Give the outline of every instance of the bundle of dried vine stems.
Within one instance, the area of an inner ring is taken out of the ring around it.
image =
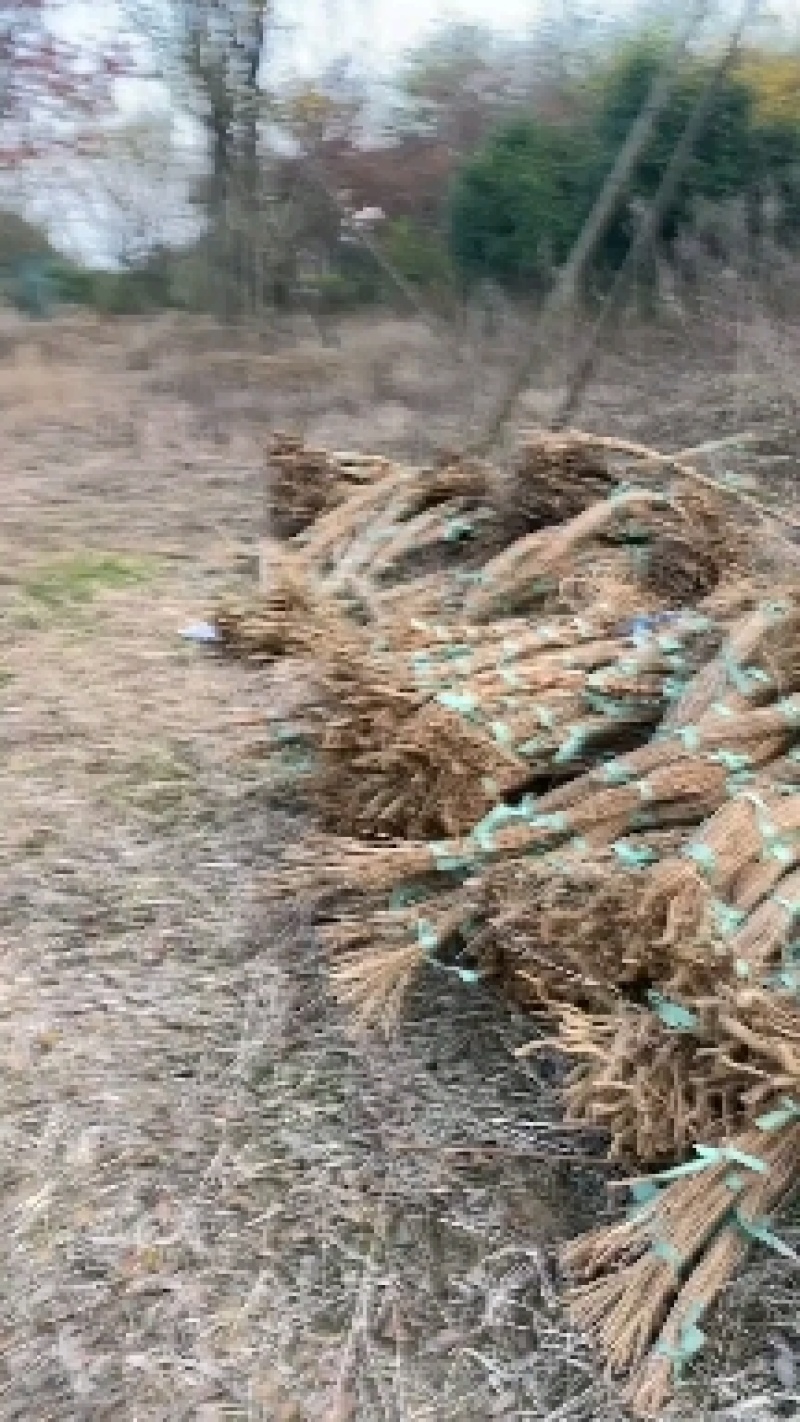
[[[573,573],[582,554],[591,549],[594,562],[599,551],[620,544],[627,546],[626,559],[620,561],[628,582],[638,586],[641,599],[653,594],[672,607],[695,603],[714,590],[731,568],[731,559],[741,559],[741,546],[734,551],[722,513],[712,496],[686,483],[669,492],[640,488],[621,488],[596,504],[590,505],[556,530],[538,531],[519,539],[483,567],[479,582],[467,598],[467,611],[476,619],[512,609],[539,606],[567,574]]]
[[[520,534],[567,522],[612,492],[616,480],[602,451],[584,445],[568,435],[552,436],[543,432],[525,437],[509,471],[497,477],[496,501],[499,514],[509,528],[516,522]]]
[[[800,1111],[779,1101],[756,1118],[755,1124],[718,1147],[701,1148],[696,1158],[634,1189],[640,1207],[625,1221],[579,1239],[565,1253],[565,1262],[575,1281],[567,1299],[573,1319],[595,1338],[614,1370],[632,1372],[627,1396],[636,1414],[646,1416],[657,1415],[686,1364],[705,1342],[699,1324],[755,1239],[783,1248],[765,1222],[796,1189],[800,1154]]]
[[[563,1095],[570,1119],[606,1132],[612,1157],[666,1170],[653,1181],[634,1183],[638,1209],[627,1220],[576,1241],[566,1250],[573,1318],[595,1337],[614,1369],[632,1372],[630,1399],[640,1413],[656,1411],[702,1339],[698,1324],[755,1237],[775,1243],[763,1220],[790,1194],[800,1167],[800,666],[800,608],[793,588],[776,585],[768,600],[729,498],[683,460],[596,435],[534,433],[509,476],[453,457],[428,470],[322,455],[286,441],[273,454],[287,476],[280,496],[305,528],[268,557],[270,579],[260,604],[220,612],[217,624],[226,646],[261,662],[297,651],[313,665],[303,718],[316,755],[308,787],[326,834],[289,849],[270,882],[271,893],[329,893],[325,931],[337,994],[359,1026],[395,1023],[410,984],[423,968],[497,989],[551,1028],[525,1051],[554,1046],[572,1062]],[[618,488],[613,470],[620,458],[634,465],[633,482]],[[302,467],[295,494],[287,482]]]
[[[315,740],[317,772],[310,786],[322,823],[336,832],[369,839],[433,839],[465,833],[499,798],[525,784],[528,767],[513,751],[429,697],[364,648],[358,649],[352,640],[336,645],[331,639],[318,648],[315,686],[318,696]]]
[[[344,501],[359,485],[377,478],[389,471],[389,461],[378,456],[336,454],[307,445],[301,437],[276,430],[267,449],[268,488],[271,532],[277,538],[289,538],[311,525],[321,514]]]

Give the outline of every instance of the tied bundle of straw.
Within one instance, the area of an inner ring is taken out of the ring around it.
[[[800,1093],[800,1009],[797,996],[797,967],[793,971],[781,973],[776,984],[768,986],[721,989],[716,1025],[718,1064],[729,1073],[739,1072],[746,1075],[750,1081],[748,1104],[751,1110],[758,1109],[774,1094],[787,1094],[793,1098]]]
[[[651,521],[642,574],[642,582],[674,606],[694,605],[715,591],[724,578],[730,578],[734,570],[747,568],[749,543],[741,528],[734,528],[727,510],[716,493],[685,478],[676,483],[673,493],[673,507],[665,514]]]
[[[477,927],[470,944],[471,955],[484,974],[510,998],[532,1011],[549,1011],[563,1003],[583,1005],[592,1009],[615,1010],[622,990],[631,990],[654,975],[653,956],[664,958],[640,913],[642,870],[664,846],[664,836],[633,837],[590,858],[574,849],[536,861],[523,858],[488,867],[468,882],[464,891],[469,915]]]
[[[645,907],[663,915],[666,924],[665,942],[675,947],[683,941],[726,944],[743,977],[762,972],[792,932],[800,906],[800,873],[793,872],[800,859],[800,795],[777,795],[766,781],[757,781],[752,788],[737,793],[714,814],[684,848],[682,858],[667,860],[651,872]]]
[[[390,892],[408,882],[435,873],[460,873],[521,855],[544,855],[567,843],[581,851],[609,845],[625,835],[646,829],[663,830],[677,824],[696,824],[713,811],[725,794],[725,771],[691,756],[678,757],[642,780],[601,789],[590,774],[579,778],[584,792],[575,796],[568,812],[555,808],[560,792],[552,791],[538,799],[524,797],[515,805],[498,805],[465,836],[440,843],[398,843],[372,847],[342,841],[314,842],[313,871],[327,883],[345,888],[363,883],[371,893]],[[306,878],[312,866],[302,847],[287,854],[278,880],[287,893]]]
[[[486,865],[448,859],[445,846],[433,846],[434,858],[411,886],[394,891],[398,902],[408,900],[413,907],[367,911],[368,896],[362,884],[358,918],[341,906],[325,936],[337,962],[331,975],[336,992],[357,1009],[360,1027],[384,1019],[385,1009],[394,1021],[413,975],[430,962],[469,981],[481,981],[531,1010],[551,1010],[554,1004],[577,1001],[609,1010],[619,1002],[619,988],[631,987],[648,975],[652,944],[639,918],[640,870],[676,844],[673,833],[634,836],[591,861],[572,849],[537,861],[524,856]],[[498,807],[486,820],[514,817],[515,810]]]
[[[591,1015],[575,1007],[561,1007],[556,1048],[579,1062],[567,1077],[563,1090],[568,1120],[601,1129],[610,1137],[610,1158],[656,1164],[681,1158],[696,1141],[715,1144],[746,1124],[749,1077],[740,1065],[734,1070],[690,1031],[693,1019],[700,1031],[700,1020],[680,1003],[657,995],[655,999],[673,1022],[683,1021],[684,1028],[668,1028],[656,1012],[619,1003],[615,1014]]]
[[[338,832],[366,838],[434,840],[465,833],[503,794],[513,793],[528,777],[525,763],[483,731],[420,693],[411,683],[396,676],[394,668],[348,646],[339,652],[330,642],[319,652],[316,685],[322,700],[316,741],[318,772],[312,788],[323,823]]]
[[[641,488],[620,488],[602,501],[589,506],[555,530],[537,532],[521,538],[485,565],[479,582],[465,603],[470,616],[487,617],[507,609],[538,606],[562,586],[565,592],[585,559],[588,573],[598,563],[598,550],[623,544],[627,551],[624,559],[603,551],[599,562],[608,564],[606,577],[621,587],[635,587],[641,607],[693,605],[712,593],[742,557],[741,538],[735,537],[718,503],[709,493],[686,482],[677,484],[672,493]]]
[[[343,501],[361,484],[386,472],[389,466],[388,461],[374,456],[338,455],[306,445],[301,437],[276,430],[267,451],[268,485],[271,529],[274,536],[285,540],[308,528],[322,513],[333,508]]]
[[[506,550],[488,563],[483,570],[480,582],[466,600],[466,613],[477,620],[517,607],[534,606],[555,586],[559,575],[569,568],[580,550],[617,528],[627,515],[648,509],[669,507],[669,499],[660,492],[633,489],[620,491],[611,497],[590,506],[557,529],[533,533],[516,541]]]
[[[763,1113],[751,1128],[732,1137],[724,1146],[700,1148],[697,1159],[634,1186],[635,1212],[624,1222],[579,1238],[564,1251],[564,1263],[574,1282],[567,1298],[573,1320],[595,1339],[615,1371],[632,1372],[628,1394],[633,1410],[640,1416],[657,1416],[684,1367],[705,1342],[699,1324],[755,1239],[785,1248],[770,1232],[766,1221],[796,1189],[800,1144],[800,1109],[789,1103]]]
[[[344,502],[320,518],[296,540],[305,551],[311,565],[318,571],[340,580],[380,561],[381,549],[399,538],[409,520],[456,501],[483,502],[489,477],[483,467],[465,462],[458,462],[441,468],[430,469],[393,465],[373,484],[355,492]]]
[[[263,664],[305,649],[308,642],[308,628],[318,617],[319,595],[302,560],[273,541],[263,549],[269,573],[269,588],[256,596],[229,600],[219,606],[213,616],[213,622],[223,649],[243,659]]]
[[[568,521],[612,492],[615,481],[603,454],[568,435],[554,436],[542,432],[529,435],[523,442],[508,472],[497,477],[494,498],[498,523],[506,532],[521,535]]]
[[[710,712],[714,705],[722,703],[733,713],[741,713],[751,705],[760,705],[795,692],[800,686],[800,609],[787,598],[762,603],[753,611],[735,623],[717,655],[696,673],[665,719],[665,726],[672,728],[697,724]]]

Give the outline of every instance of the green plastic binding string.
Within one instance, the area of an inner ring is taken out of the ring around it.
[[[770,683],[770,678],[767,673],[756,667],[749,667],[741,664],[731,652],[729,648],[723,648],[720,656],[727,679],[737,692],[745,697],[749,696],[753,688],[761,684]]]
[[[756,1118],[755,1124],[761,1131],[769,1133],[781,1129],[795,1121],[800,1120],[800,1104],[793,1097],[783,1096],[779,1106],[768,1112]]]
[[[530,821],[532,827],[556,833],[567,833],[570,829],[568,816],[563,813],[553,813],[555,814],[543,815],[539,814],[534,816]]]
[[[747,771],[752,763],[751,758],[745,754],[724,750],[712,751],[705,757],[711,762],[720,764],[725,768],[735,774]]]
[[[744,791],[741,798],[747,800],[754,805],[756,812],[756,821],[764,846],[765,857],[776,859],[779,863],[788,866],[795,862],[797,855],[797,845],[800,840],[800,833],[794,832],[787,838],[782,836],[770,819],[768,810],[760,796],[752,791]]]
[[[586,747],[588,736],[586,728],[578,725],[569,729],[569,733],[556,752],[553,759],[555,764],[566,764],[580,756]]]
[[[306,741],[306,736],[302,729],[289,723],[282,723],[274,726],[272,733],[274,740],[280,744],[286,746],[294,746],[303,745]]]
[[[681,727],[674,730],[673,735],[682,742],[685,749],[691,752],[699,749],[700,745],[700,736],[697,727],[692,725],[685,727]]]
[[[617,720],[625,719],[630,713],[630,704],[591,690],[585,690],[584,695],[584,701],[594,710],[610,719]]]
[[[698,631],[706,631],[711,629],[713,625],[713,620],[704,615],[691,613],[686,616],[685,623],[686,630],[689,632]]]
[[[602,689],[606,684],[609,676],[613,668],[603,668],[590,673],[586,680],[586,685],[591,688],[598,688]]]
[[[749,1170],[756,1174],[764,1175],[768,1173],[769,1165],[759,1157],[742,1151],[734,1146],[706,1146],[701,1144],[694,1146],[695,1157],[679,1165],[669,1168],[650,1177],[650,1181],[660,1187],[694,1175],[700,1174],[709,1169],[725,1164]]]
[[[506,748],[513,748],[513,735],[510,728],[505,722],[499,721],[492,721],[490,727],[494,740],[499,745]]]
[[[416,653],[412,659],[411,664],[411,668],[417,682],[425,682],[440,675],[438,667],[435,667],[433,660],[429,654],[425,653]]]
[[[654,990],[650,990],[647,994],[648,1001],[653,1010],[668,1029],[674,1031],[684,1032],[697,1030],[700,1025],[700,1020],[696,1015],[679,1004],[671,1001]]]
[[[682,1322],[677,1343],[670,1343],[662,1338],[655,1345],[654,1352],[672,1362],[673,1378],[676,1384],[682,1380],[686,1367],[703,1348],[707,1340],[707,1335],[698,1325],[705,1311],[704,1305],[699,1301],[695,1301],[689,1308]]]
[[[744,1176],[734,1170],[724,1175],[723,1182],[726,1188],[733,1194],[740,1194],[745,1188],[747,1183]]]
[[[608,499],[609,504],[616,510],[627,502],[628,498],[634,487],[631,483],[623,481],[609,494]]]
[[[762,604],[759,609],[769,620],[778,622],[786,618],[792,610],[792,606],[789,602],[781,601],[775,601]]]
[[[553,579],[547,578],[534,579],[529,586],[529,591],[535,595],[544,595],[555,590],[557,585]]]
[[[625,867],[638,869],[647,867],[657,861],[658,857],[654,850],[646,847],[637,847],[629,844],[624,841],[616,841],[611,846],[612,850],[616,856]]]
[[[751,1239],[766,1246],[783,1257],[790,1259],[796,1263],[800,1261],[800,1256],[782,1239],[771,1230],[767,1222],[750,1219],[743,1215],[741,1210],[737,1208],[732,1213],[733,1220],[744,1233]]]
[[[444,707],[455,712],[471,722],[476,723],[480,720],[480,714],[479,705],[474,696],[469,693],[457,692],[442,692],[436,695],[435,700]]]
[[[551,737],[544,737],[533,738],[526,741],[516,747],[517,753],[524,757],[534,756],[543,750],[548,750],[551,745]]]
[[[448,520],[443,533],[443,540],[449,542],[458,542],[471,537],[474,532],[474,524],[471,520],[456,517]]]
[[[789,916],[791,925],[800,915],[800,902],[790,900],[774,892],[771,896],[773,902],[783,909]]]
[[[429,896],[429,890],[422,885],[413,885],[399,886],[392,890],[389,901],[389,907],[391,911],[399,911],[423,901]]]
[[[456,845],[446,842],[432,842],[429,847],[436,872],[448,873],[468,871],[475,867],[475,858],[473,854],[466,853]]]
[[[439,945],[439,937],[437,931],[430,921],[424,918],[417,919],[417,937],[418,943],[427,956],[434,952]]]
[[[722,937],[729,937],[736,933],[748,915],[744,911],[736,909],[720,900],[714,900],[711,905],[716,928]]]
[[[534,798],[526,796],[517,806],[502,805],[496,806],[471,830],[471,837],[481,851],[490,852],[495,848],[495,836],[497,831],[516,823],[534,823],[536,818]]]
[[[776,709],[778,709],[790,725],[795,726],[800,724],[800,697],[794,696],[789,698],[783,698],[776,703]]]
[[[665,1262],[678,1274],[682,1271],[685,1261],[675,1246],[666,1238],[656,1236],[651,1246],[652,1253]]]
[[[705,874],[713,874],[716,869],[716,856],[709,846],[699,843],[690,843],[683,851],[685,857],[690,858]]]
[[[634,775],[629,766],[621,759],[614,759],[597,768],[595,775],[609,785],[624,785],[630,782]]]
[[[756,779],[755,773],[750,771],[742,771],[726,778],[725,787],[725,792],[729,799],[734,799],[739,797],[744,789]]]

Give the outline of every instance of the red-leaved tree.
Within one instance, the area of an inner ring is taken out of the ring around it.
[[[16,4],[0,0],[0,169],[15,169],[34,159],[73,152],[88,152],[96,145],[103,120],[113,112],[115,81],[134,72],[131,52],[124,43],[104,44],[69,37],[69,0],[16,0]]]

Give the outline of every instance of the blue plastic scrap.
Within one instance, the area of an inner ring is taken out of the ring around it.
[[[668,611],[650,615],[640,615],[623,624],[620,629],[621,635],[626,636],[635,645],[641,645],[660,627],[673,621],[682,614]]]
[[[179,635],[185,640],[202,644],[216,643],[220,640],[218,630],[213,624],[206,622],[199,622],[182,629]]]

